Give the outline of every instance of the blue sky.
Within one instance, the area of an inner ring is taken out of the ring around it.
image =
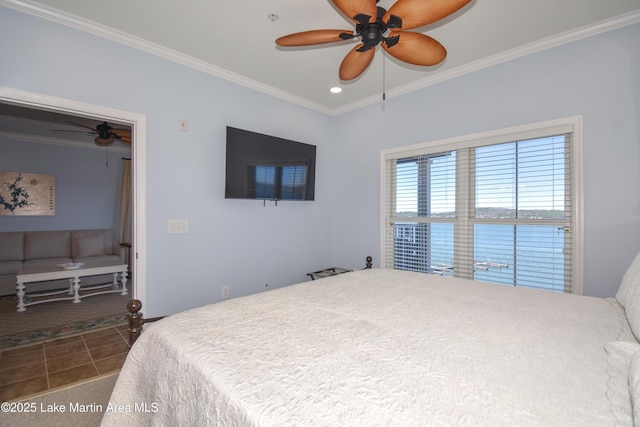
[[[565,169],[564,135],[481,147],[476,149],[476,208],[490,208],[564,210]],[[449,155],[434,157],[431,161],[431,213],[455,212],[455,151]],[[398,212],[417,212],[418,192],[418,161],[399,161],[397,167],[397,195],[396,200]]]

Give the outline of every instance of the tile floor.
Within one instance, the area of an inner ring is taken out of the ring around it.
[[[127,325],[123,325],[96,331],[92,331],[79,335],[4,351],[0,351],[0,402],[12,400],[59,387],[100,375],[119,370],[122,366],[129,350]]]

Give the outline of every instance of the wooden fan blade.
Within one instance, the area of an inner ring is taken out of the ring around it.
[[[339,70],[339,76],[341,80],[351,80],[356,78],[365,71],[371,62],[374,56],[375,48],[371,48],[363,52],[356,51],[365,44],[359,44],[346,55],[341,64]]]
[[[74,133],[79,133],[87,135],[93,135],[97,133],[95,131],[91,132],[89,132],[82,130],[71,130],[55,129],[51,129],[52,132]]]
[[[89,126],[88,126],[81,124],[70,121],[66,121],[66,122],[74,125],[77,126],[87,129],[91,130],[92,132],[97,133],[96,129]]]
[[[121,138],[128,137],[130,138],[131,136],[131,130],[129,129],[112,129],[110,132],[116,135]]]
[[[280,46],[304,46],[336,42],[345,40],[339,36],[344,33],[350,36],[352,35],[352,31],[346,30],[339,30],[331,29],[329,30],[313,30],[296,33],[281,37],[276,40],[276,44]]]
[[[354,17],[359,14],[362,14],[371,16],[370,22],[374,22],[377,18],[377,6],[375,0],[331,0],[334,5],[339,9],[349,18],[355,22],[359,22]]]
[[[116,139],[121,142],[126,143],[131,143],[131,133],[129,130],[125,129],[113,129],[110,133],[111,137]]]
[[[404,62],[416,65],[427,66],[436,65],[445,59],[447,52],[443,45],[436,40],[424,34],[407,31],[394,31],[390,33],[388,38],[399,36],[398,43],[389,48],[385,42],[382,43],[383,48],[392,56]]]
[[[470,2],[472,0],[398,0],[386,13],[383,18],[384,23],[388,22],[390,15],[396,15],[402,19],[402,29],[405,30],[415,28],[435,22],[457,11]]]

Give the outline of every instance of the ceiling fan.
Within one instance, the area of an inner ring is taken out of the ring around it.
[[[54,130],[60,132],[78,132],[85,133],[88,135],[96,135],[94,139],[95,144],[99,146],[110,146],[116,139],[124,143],[131,143],[131,129],[116,129],[109,125],[106,121],[96,126],[95,129],[89,126],[69,121],[65,122],[84,128],[91,132],[83,131],[59,130]]]
[[[275,43],[280,46],[306,46],[343,41],[359,37],[362,41],[344,57],[338,73],[341,80],[352,80],[361,75],[371,63],[377,45],[381,44],[383,49],[397,59],[410,64],[425,66],[436,65],[444,60],[447,53],[445,48],[436,40],[424,34],[405,31],[435,22],[459,10],[472,0],[398,0],[388,11],[376,5],[379,0],[331,0],[344,14],[356,23],[355,31],[330,29],[299,32],[278,38]]]

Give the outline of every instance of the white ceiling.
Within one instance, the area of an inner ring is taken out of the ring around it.
[[[281,48],[276,46],[275,38],[295,32],[316,29],[353,29],[352,23],[328,0],[241,0],[225,1],[203,0],[105,0],[0,0],[0,4],[70,25],[132,46],[329,114],[337,114],[380,100],[384,86],[387,98],[523,55],[613,28],[640,21],[640,0],[475,0],[453,15],[434,24],[413,30],[433,36],[447,48],[448,55],[444,62],[434,67],[411,66],[384,55],[379,45],[373,63],[358,79],[342,83],[337,76],[341,59],[355,46],[353,41],[303,48]],[[343,93],[332,95],[328,88],[337,85],[343,86]],[[378,5],[388,9],[395,0],[381,0]],[[276,13],[280,18],[272,22],[267,16]]]

